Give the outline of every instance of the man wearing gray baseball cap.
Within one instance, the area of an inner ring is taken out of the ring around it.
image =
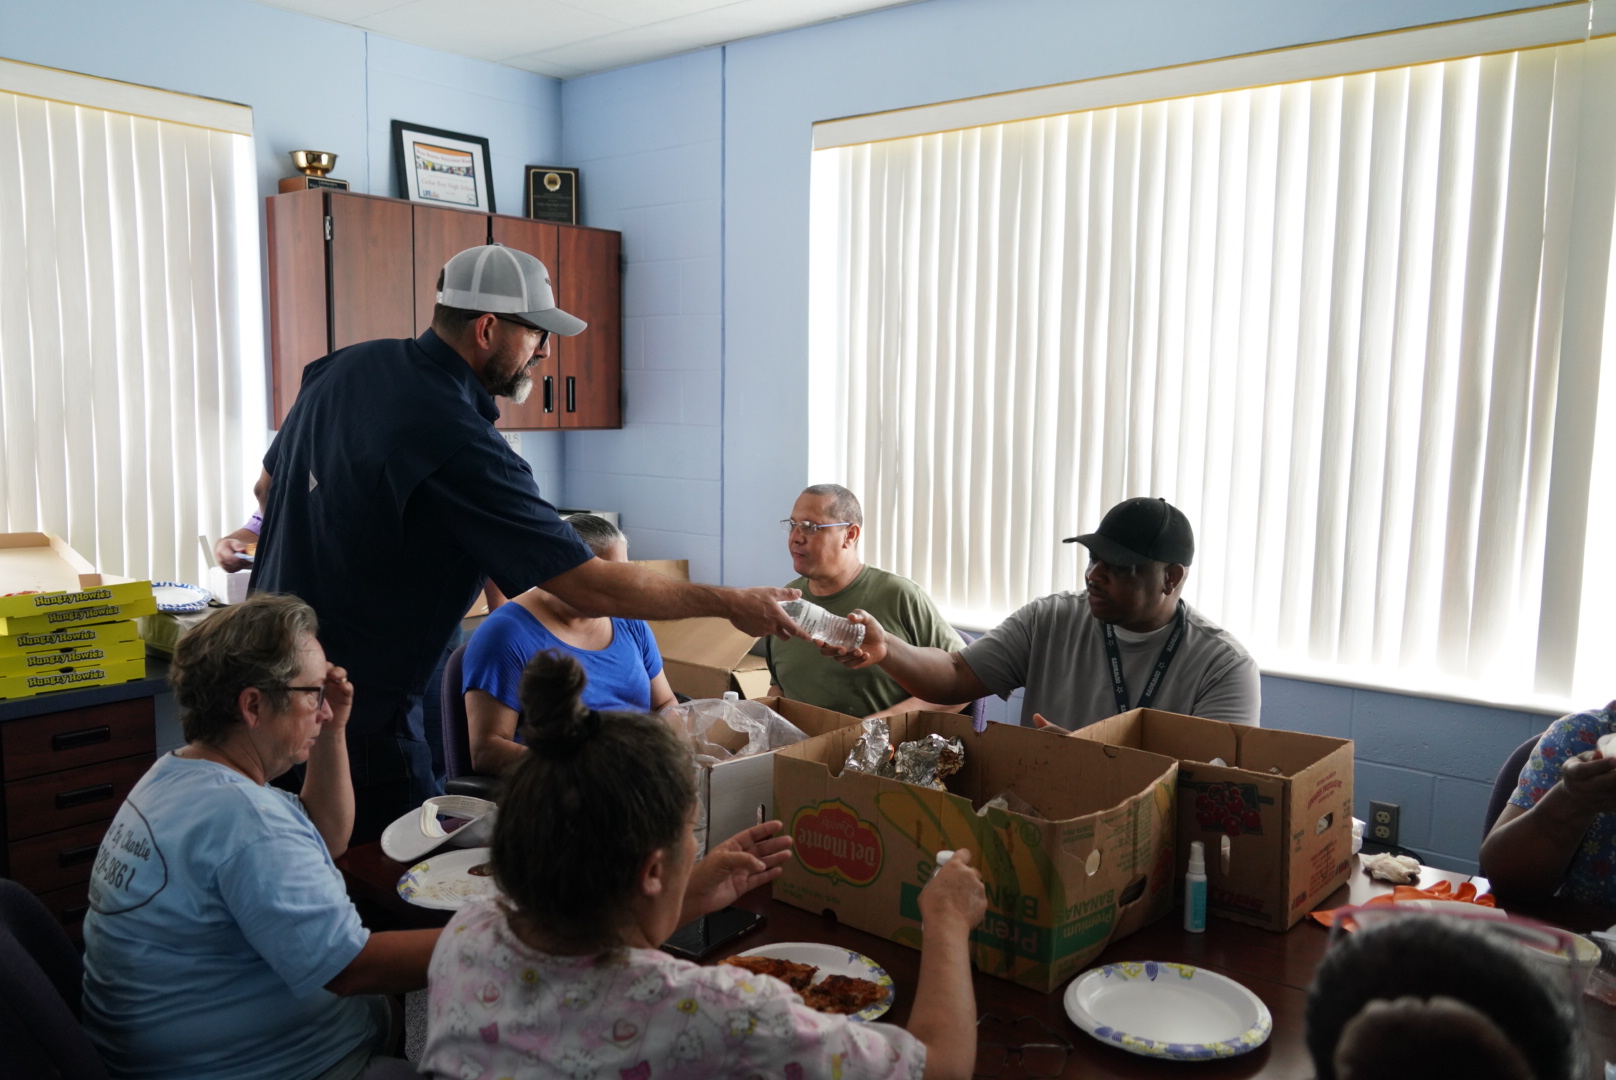
[[[1095,531],[1065,540],[1089,548],[1084,593],[1057,593],[1029,602],[980,639],[955,652],[916,647],[885,634],[877,621],[860,611],[848,616],[867,625],[863,646],[853,653],[821,648],[850,668],[877,664],[912,695],[933,702],[954,704],[993,694],[1008,698],[1016,689],[1026,687],[1022,715],[1043,726],[1073,729],[1141,706],[1255,726],[1260,719],[1260,678],[1256,663],[1234,637],[1185,603],[1180,596],[1194,553],[1193,531],[1185,515],[1162,498],[1133,498],[1112,507]]]
[[[511,597],[539,585],[589,615],[660,619],[719,615],[750,635],[798,633],[777,602],[797,597],[795,589],[738,589],[680,583],[634,566],[597,559],[539,492],[530,467],[495,431],[496,396],[521,401],[531,388],[530,370],[548,355],[549,337],[585,332],[586,323],[557,307],[548,271],[539,259],[515,249],[490,244],[461,251],[443,267],[432,327],[416,339],[364,341],[308,364],[297,399],[265,457],[258,487],[264,515],[251,586],[256,591],[296,594],[315,609],[329,660],[347,669],[356,694],[346,739],[356,798],[355,844],[377,838],[384,826],[435,793],[420,697],[452,634],[486,578]]]

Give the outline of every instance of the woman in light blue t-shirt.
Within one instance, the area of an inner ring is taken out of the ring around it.
[[[521,674],[528,661],[539,652],[552,649],[576,659],[589,679],[581,699],[586,706],[600,711],[653,712],[676,702],[664,672],[662,659],[649,625],[641,620],[586,616],[554,595],[536,587],[496,609],[470,639],[463,660],[463,689],[467,708],[470,752],[474,769],[484,775],[499,775],[525,753],[518,731]],[[567,521],[599,559],[627,562],[627,539],[616,526],[595,515],[575,515]]]

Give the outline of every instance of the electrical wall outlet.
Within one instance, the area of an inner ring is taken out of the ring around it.
[[[1400,807],[1395,803],[1376,801],[1370,801],[1369,840],[1379,845],[1392,846],[1398,844]]]

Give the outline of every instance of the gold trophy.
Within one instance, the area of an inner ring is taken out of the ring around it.
[[[349,190],[349,182],[332,178],[327,175],[334,166],[338,156],[333,153],[309,150],[290,151],[290,156],[300,175],[283,179],[279,183],[279,192],[287,192],[319,188],[341,190]]]

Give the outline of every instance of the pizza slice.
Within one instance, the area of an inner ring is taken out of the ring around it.
[[[890,992],[889,988],[868,980],[839,975],[827,975],[823,980],[801,992],[805,1004],[821,1012],[844,1014],[855,1014],[870,1006],[886,1000]]]
[[[761,956],[734,956],[724,959],[721,963],[742,968],[755,974],[772,976],[786,983],[794,990],[800,993],[807,989],[818,970],[816,966]]]

